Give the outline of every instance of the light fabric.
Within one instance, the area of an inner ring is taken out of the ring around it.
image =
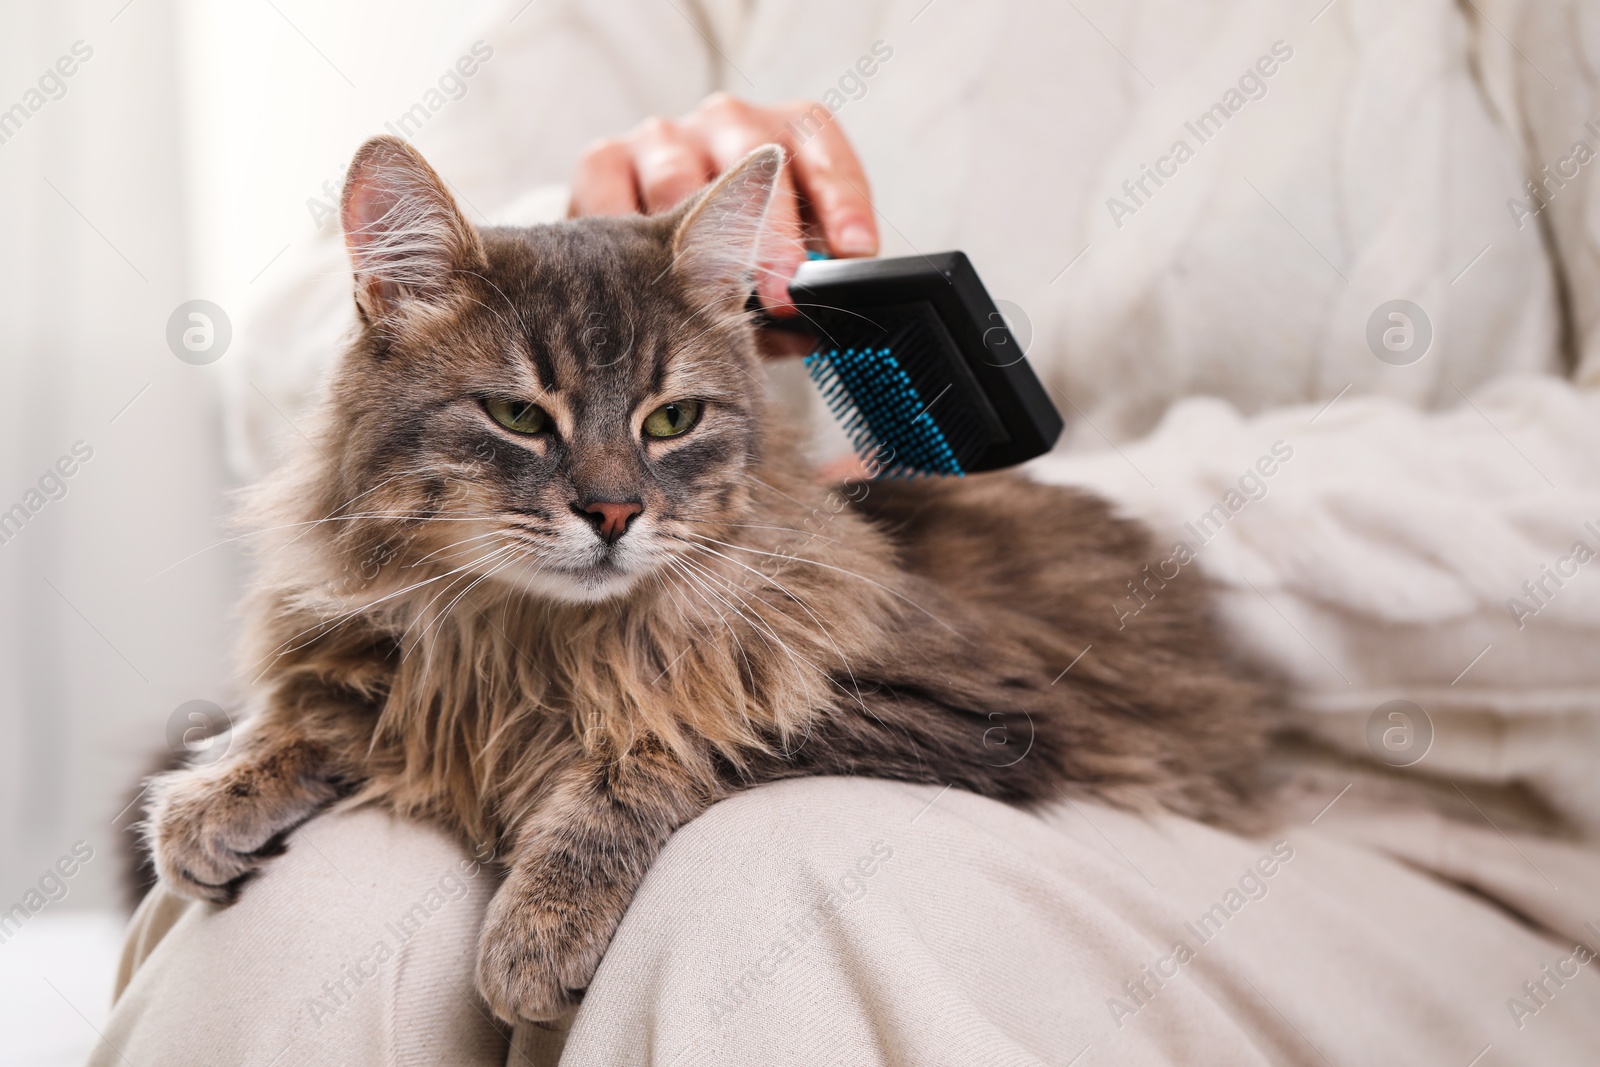
[[[1194,549],[1196,565],[1223,586],[1222,610],[1238,641],[1263,654],[1293,679],[1302,723],[1353,755],[1368,755],[1367,722],[1384,702],[1404,698],[1424,709],[1434,728],[1432,747],[1417,769],[1465,779],[1524,783],[1580,826],[1600,831],[1600,736],[1595,651],[1600,641],[1600,570],[1572,559],[1575,541],[1600,548],[1600,392],[1575,390],[1558,379],[1530,375],[1504,378],[1481,390],[1473,402],[1422,420],[1404,403],[1387,398],[1346,396],[1331,407],[1300,405],[1248,418],[1215,399],[1181,401],[1150,436],[1115,453],[1049,457],[1034,466],[1036,477],[1104,491],[1156,528],[1163,561],[1180,541]],[[1532,614],[1513,615],[1506,601],[1538,605],[1521,587],[1563,561],[1572,572]],[[1231,491],[1244,499],[1219,533],[1203,517]],[[1293,454],[1262,478],[1256,465],[1278,441]],[[1119,615],[1138,605],[1130,596],[1118,605]],[[1510,446],[1501,431],[1517,434],[1522,448]],[[1257,475],[1245,492],[1239,486],[1246,472]]]
[[[448,121],[428,125],[417,141],[481,220],[526,223],[559,215],[564,177],[584,143],[655,114],[681,114],[716,87],[765,102],[824,96],[879,39],[894,53],[837,112],[868,168],[887,255],[964,248],[1014,318],[1070,427],[1061,449],[1032,468],[1044,480],[1087,485],[1199,552],[1198,568],[1225,585],[1227,623],[1297,681],[1317,730],[1359,746],[1365,717],[1386,700],[1407,697],[1460,728],[1436,761],[1450,773],[1531,782],[1586,827],[1600,822],[1600,796],[1591,773],[1600,691],[1584,650],[1600,638],[1600,586],[1586,570],[1537,602],[1522,591],[1582,541],[1599,552],[1600,421],[1600,166],[1575,162],[1575,141],[1599,151],[1600,12],[1593,0],[1462,5],[1446,0],[1339,0],[1319,13],[1302,4],[953,2],[594,4],[552,0],[484,24],[498,54]],[[353,318],[337,227],[331,221],[240,345],[232,453],[243,474],[270,465],[270,441],[303,410]],[[1422,305],[1435,334],[1427,355],[1406,367],[1380,362],[1368,345],[1368,322],[1379,305],[1400,298]],[[1201,546],[1183,532],[1280,439],[1297,452],[1223,535]],[[1279,43],[1291,54],[1204,144],[1188,128]],[[1194,156],[1138,204],[1123,188],[1181,138]],[[824,454],[845,447],[794,366],[773,372],[781,394],[813,409]],[[1527,178],[1540,180],[1546,199],[1529,199]]]
[[[504,1063],[507,1037],[488,1017],[473,988],[476,933],[494,886],[494,877],[443,835],[372,810],[322,817],[294,833],[290,849],[231,909],[195,905],[159,887],[147,896],[134,918],[119,970],[117,1006],[90,1063],[266,1065],[495,1065]]]
[[[124,970],[134,970],[93,1064],[146,1063],[292,1067],[335,1064],[518,1064],[563,1065],[730,1064],[1278,1064],[1468,1062],[1591,1065],[1600,1042],[1600,963],[1567,962],[1600,915],[1600,860],[1588,855],[1423,816],[1396,821],[1359,785],[1318,818],[1331,793],[1258,842],[1169,817],[1152,821],[1081,802],[1032,815],[963,792],[854,779],[814,779],[769,786],[722,803],[675,835],[645,880],[570,1031],[519,1027],[513,1049],[487,1017],[465,1007],[472,931],[485,903],[484,882],[435,911],[395,961],[376,963],[375,945],[399,943],[399,923],[469,857],[431,835],[372,810],[326,816],[305,829],[237,906],[224,912],[156,892],[140,909]],[[1524,922],[1483,896],[1445,891],[1431,877],[1384,853],[1388,847],[1437,858],[1441,869],[1530,917]],[[356,968],[376,974],[344,993],[327,988]],[[1530,999],[1523,982],[1545,982],[1541,1001]],[[1558,985],[1542,967],[1570,972]]]
[[[887,255],[964,248],[1007,310],[1070,424],[1062,449],[1033,465],[1036,478],[1092,487],[1195,553],[1193,566],[1220,584],[1226,625],[1293,681],[1305,727],[1353,762],[1310,775],[1288,831],[1296,856],[1130,1018],[1108,1005],[1270,847],[1173,819],[1147,822],[1084,805],[1033,817],[958,793],[847,781],[789,783],[733,799],[678,833],[649,875],[573,1025],[566,1063],[1134,1063],[1595,1062],[1600,1056],[1593,967],[1571,961],[1600,890],[1591,838],[1600,823],[1596,778],[1600,564],[1573,565],[1575,541],[1599,546],[1600,444],[1600,166],[1578,160],[1577,142],[1600,149],[1600,6],[1590,0],[1336,0],[1331,4],[1148,0],[590,3],[515,0],[484,30],[497,52],[467,97],[417,139],[480,220],[549,218],[581,145],[653,114],[680,114],[716,87],[764,102],[825,95],[879,39],[894,52],[837,111],[872,176]],[[368,814],[322,818],[303,831],[355,885],[313,878],[316,851],[296,845],[230,913],[151,900],[135,929],[132,979],[107,1032],[163,1062],[267,1062],[308,987],[302,955],[341,961],[366,950],[364,885],[411,884],[449,851],[423,830],[388,825],[368,849]],[[262,470],[283,415],[296,420],[352,319],[337,235],[330,227],[240,341],[232,454],[242,473]],[[406,1062],[408,1043],[453,1026],[454,1062],[477,1062],[495,1036],[429,978],[469,974],[471,909],[458,907],[375,997],[354,1000],[320,1062]],[[1401,775],[1374,774],[1369,719],[1392,698],[1416,702],[1434,726],[1427,756]],[[895,851],[781,966],[767,960],[777,936],[880,840]],[[1420,304],[1434,330],[1428,354],[1404,367],[1380,360],[1368,344],[1369,320],[1391,299]],[[1289,51],[1210,138],[1187,130],[1281,42]],[[712,1006],[749,967],[778,969],[722,1023]],[[202,1028],[192,991],[263,998]],[[547,1062],[555,1036],[524,1026],[507,1062]],[[1183,137],[1193,151],[1161,185],[1143,177]],[[193,1034],[244,1034],[219,1058]],[[789,367],[773,376],[798,404],[810,397]],[[1532,837],[1540,812],[1566,825],[1567,837]],[[1408,777],[1444,800],[1423,803],[1395,784]],[[1578,969],[1559,986],[1542,967]]]

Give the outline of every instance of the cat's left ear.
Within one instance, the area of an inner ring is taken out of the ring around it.
[[[686,206],[673,234],[674,268],[694,298],[706,304],[741,310],[754,287],[764,238],[769,236],[766,223],[777,183],[785,161],[783,149],[774,143],[753,150]]]
[[[485,254],[477,231],[465,218],[440,177],[416,150],[399,137],[379,136],[364,143],[351,163],[341,201],[341,218],[355,276],[357,303],[369,322],[375,322],[418,301],[437,301],[464,272],[482,273],[486,268]]]

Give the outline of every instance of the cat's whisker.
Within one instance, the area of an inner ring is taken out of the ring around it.
[[[332,515],[300,524],[313,528],[324,524],[341,522],[397,521],[411,526],[427,523],[479,523],[496,519],[491,515],[465,515],[445,516],[424,512],[411,513],[397,511],[344,515]],[[278,552],[286,550],[310,532],[309,529],[267,555],[274,555]]]
[[[757,475],[752,472],[747,475],[748,480],[781,496],[809,512],[818,510],[814,504],[809,504],[768,483]]]
[[[814,318],[805,314],[804,309],[815,309],[827,312],[829,318],[839,315],[857,318],[866,323],[874,324],[875,320],[857,310],[812,302],[796,302],[791,300],[771,307],[783,307],[795,309],[803,319],[817,331],[819,344],[825,344],[840,348],[840,343]]]
[[[829,680],[854,699],[863,711],[877,718],[865,702],[851,664],[839,646],[834,634],[823,621],[805,602],[800,596],[777,581],[775,575],[768,575],[722,553],[704,546],[696,546],[698,550],[719,557],[756,575],[777,588],[802,609],[813,621],[823,636],[828,640],[850,680],[851,687],[847,688],[829,675]]]
[[[669,565],[675,567],[682,576],[697,588],[702,599],[718,617],[719,621],[727,625],[726,614],[717,610],[706,598],[706,594],[714,597],[733,615],[744,621],[754,631],[765,638],[769,637],[770,626],[764,626],[765,620],[759,622],[734,605],[725,595],[708,582],[713,576],[703,568],[696,568],[687,557],[679,557],[670,561]],[[730,630],[747,665],[751,665],[736,632]],[[778,640],[775,635],[771,635],[771,640]]]
[[[714,331],[728,326],[728,317],[723,319],[715,321],[699,333],[687,338],[682,343],[685,348],[693,344]],[[751,370],[739,366],[737,369],[753,382],[756,374]],[[718,363],[718,370],[728,370],[728,365]],[[746,313],[740,311],[736,317],[743,319]],[[696,314],[689,317],[694,318]]]
[[[818,309],[834,314],[850,315],[869,323],[874,321],[871,317],[853,309],[840,307],[812,302],[791,302],[783,306],[792,307],[798,309],[805,308]]]
[[[666,580],[676,560],[670,557],[652,571],[651,575],[663,596],[671,596],[680,611],[680,619],[687,624],[701,626],[701,621],[687,602],[682,599],[677,585]],[[702,632],[708,632],[708,628],[702,627]]]
[[[515,564],[525,557],[525,553],[513,551],[509,556],[499,561],[487,571],[478,576],[453,598],[438,615],[433,628],[435,638],[441,633],[452,609],[478,585],[490,579],[503,570]],[[429,643],[425,663],[425,673],[431,671],[433,646]],[[428,635],[428,628],[426,624],[416,640],[419,644],[425,641]]]
[[[697,578],[688,570],[682,568],[683,560],[672,561],[679,569],[684,578],[693,583],[693,588],[727,631],[747,669],[753,678],[753,667],[743,643],[737,632],[722,612],[715,609],[707,595],[714,596],[724,604],[730,612],[742,619],[754,629],[755,625],[751,620],[702,580]],[[743,692],[741,687],[739,703],[734,710],[747,725],[751,722]]]
[[[800,596],[776,581],[774,577],[767,575],[723,553],[702,545],[692,545],[699,550],[723,559],[756,575],[777,588],[802,609],[813,621],[835,651],[841,665],[850,679],[854,698],[863,710],[870,712],[860,691],[860,687],[848,658],[838,644],[834,634]]]
[[[529,558],[535,558],[536,553],[526,546],[514,544],[509,547],[512,551],[490,569],[472,581],[439,612],[435,629],[441,628],[454,607],[478,585],[493,578],[503,571]],[[544,565],[541,559],[540,568]]]
[[[262,668],[262,675],[257,675],[252,684],[259,681],[261,676],[278,660],[309,645],[355,617],[366,614],[379,605],[470,568],[481,561],[474,561],[461,567],[411,584],[372,601],[361,604],[328,618],[321,619],[288,638],[262,658],[267,661]],[[302,637],[320,629],[321,633],[292,648],[284,648]]]
[[[772,524],[726,522],[719,520],[706,520],[678,517],[672,521],[701,525],[706,525],[732,529],[756,529],[791,533],[803,537],[814,537],[830,545],[839,544],[838,539],[830,538],[794,527]]]
[[[668,558],[662,567],[657,569],[655,576],[661,588],[670,595],[681,610],[683,619],[698,630],[708,641],[714,639],[714,631],[706,623],[690,602],[685,599],[676,583],[669,583],[664,579],[664,574],[675,567],[679,560]]]
[[[310,528],[326,523],[340,521],[354,521],[366,519],[390,517],[407,517],[394,513],[380,513],[371,515],[327,516],[322,518],[275,525],[247,531],[212,543],[191,553],[150,576],[145,581],[152,581],[200,555],[226,545],[275,532],[305,527]],[[431,521],[476,521],[475,517],[457,518],[436,517]],[[301,538],[295,537],[268,555],[287,549]],[[413,521],[428,521],[428,516],[411,517]]]
[[[488,768],[481,774],[474,770],[480,781],[483,774],[492,775],[501,758],[500,741],[519,721],[514,709],[496,705],[488,709],[487,721],[480,720],[477,724],[480,734],[477,743],[469,747],[466,753],[469,763],[475,768]],[[550,679],[515,642],[482,610],[478,608],[478,614],[504,641],[503,647],[513,651],[539,675],[540,679],[548,683]],[[535,804],[550,789],[547,783],[526,803]],[[508,598],[502,602],[507,613],[514,600]],[[488,731],[486,736],[480,733],[485,726]],[[430,659],[424,669],[432,669]],[[440,730],[445,727],[441,719]]]
[[[771,637],[793,661],[814,671],[828,683],[837,688],[848,697],[852,697],[863,710],[881,723],[882,721],[865,703],[859,689],[859,685],[851,674],[851,682],[855,687],[854,691],[844,685],[836,678],[819,666],[795,652],[773,632]],[[680,562],[694,566],[707,576],[726,583],[728,581],[722,578],[709,569],[696,563],[688,557],[681,557]],[[808,717],[806,727],[806,734],[802,741],[802,747],[805,739],[809,737],[810,721]],[[850,673],[849,664],[845,663],[846,672]],[[837,644],[834,644],[835,652],[839,652]],[[748,605],[741,595],[740,601]],[[756,615],[760,614],[756,609],[752,608]]]
[[[419,634],[419,640],[425,633],[432,618],[429,614],[431,608],[443,597],[449,594],[456,583],[452,581],[433,593],[426,603],[412,611],[413,617],[398,637],[402,642],[419,622],[424,625]],[[474,565],[460,580],[467,581],[469,588],[484,576],[480,573],[473,573],[483,564],[492,560],[498,565],[507,555],[516,552],[516,546],[509,544],[502,544],[490,550],[476,561]]]
[[[851,570],[805,557],[772,552],[722,541],[700,534],[689,534],[690,537],[699,537],[737,550],[804,563],[839,573],[866,583],[887,593],[921,612],[954,635],[965,640],[970,639],[930,610],[898,591],[875,580]]]
[[[822,668],[797,652],[778,636],[775,629],[758,610],[741,596],[730,589],[734,597],[749,610],[752,615],[761,620],[760,624],[732,605],[720,594],[715,594],[770,646],[774,645],[796,665],[814,672],[828,684],[842,688],[837,681]],[[703,568],[697,568],[707,579],[722,583],[724,588],[728,588],[726,582]],[[747,666],[751,666],[740,642],[740,650]],[[693,566],[690,560],[679,560],[679,566]],[[746,724],[755,728],[748,715],[743,714]],[[737,634],[730,630],[737,643]],[[806,720],[808,733],[810,719]],[[692,577],[686,571],[684,577]]]
[[[375,485],[347,499],[332,509],[325,518],[329,519],[334,518],[357,501],[374,493],[395,481],[427,473],[429,469],[427,465],[419,463],[411,467],[395,472]],[[300,536],[292,539],[275,551],[283,551],[297,542],[306,535],[303,532]]]
[[[668,576],[676,571],[678,561],[670,558],[650,574],[661,599],[670,598],[679,612],[679,619],[682,623],[695,629],[707,642],[715,640],[715,634],[692,604],[683,597],[676,581],[669,581]],[[652,684],[658,684],[693,646],[692,640],[677,656],[667,659],[659,674],[652,679]],[[659,647],[660,642],[652,642],[652,646],[666,659],[666,650]]]
[[[749,566],[714,549],[708,549],[702,545],[693,545],[697,549],[728,561],[735,566],[741,566],[775,587],[801,608],[811,619],[830,645],[834,646],[834,653],[843,668],[850,679],[850,684],[848,688],[835,678],[825,672],[823,677],[827,677],[847,695],[853,697],[859,707],[873,717],[878,718],[867,705],[866,699],[861,695],[861,684],[856,678],[856,673],[850,663],[850,657],[845,656],[845,651],[839,646],[832,630],[827,629],[827,624],[812,611],[798,595],[785,587],[775,579]]]
[[[410,593],[428,584],[469,571],[504,551],[506,546],[502,546],[490,550],[470,561],[430,578],[424,579],[371,601],[357,606],[353,611],[366,611],[390,600]]]
[[[429,469],[427,465],[419,463],[411,467],[395,472],[375,485],[345,500],[330,511],[329,515],[336,515],[362,498],[370,495],[399,479],[427,473]]]
[[[748,328],[750,321],[750,313],[744,311],[742,307],[734,311],[722,310],[726,303],[720,299],[713,298],[694,310],[686,318],[687,322],[706,315],[710,312],[716,312],[721,316],[710,320],[710,326],[682,343],[686,347],[711,332],[720,328]]]
[[[479,616],[493,628],[509,648],[541,678],[547,685],[550,681],[549,677],[517,642],[512,640],[503,627],[495,623],[485,611],[474,606]],[[505,596],[500,600],[502,623],[509,625],[509,616],[512,605],[519,602],[516,598]],[[531,574],[536,575],[543,569],[545,561],[541,559]],[[532,557],[534,553],[526,553],[515,561],[520,562]]]
[[[766,627],[772,640],[777,642],[780,647],[794,659],[816,671],[824,677],[836,683],[826,671],[792,650],[777,634],[771,623],[737,590],[742,589],[746,592],[753,592],[743,586],[738,586],[726,577],[718,574],[712,569],[688,556],[679,557],[678,562],[692,567],[711,580],[718,582],[759,618]],[[808,612],[823,631],[824,636],[829,636],[830,644],[834,644],[835,651],[839,652],[839,648],[814,614]],[[798,598],[785,590],[788,596],[798,602]],[[759,600],[757,601],[769,607],[779,607]],[[848,672],[848,663],[845,668]]]
[[[462,294],[466,299],[482,308],[500,322],[507,332],[514,333],[515,329],[509,321],[500,313],[481,300],[468,294]],[[482,275],[476,272],[464,271],[456,271],[460,273],[482,278]]]
[[[740,591],[740,587],[725,577],[687,556],[682,556],[672,561],[681,567],[691,568],[706,579],[715,583],[736,599],[749,611],[752,618],[740,611],[740,617],[745,619],[757,633],[777,645],[793,658],[819,670],[792,650],[777,634],[771,623]],[[732,607],[725,597],[719,595],[720,600]]]
[[[417,567],[442,554],[470,543],[497,536],[503,536],[503,530],[492,530],[468,537],[451,543],[433,551],[406,565],[408,569]]]
[[[262,529],[261,533],[306,526],[314,526],[326,523],[381,520],[397,520],[409,523],[432,522],[459,522],[492,521],[497,517],[489,514],[479,515],[460,515],[444,516],[418,510],[361,513],[346,515],[329,515],[321,518]]]

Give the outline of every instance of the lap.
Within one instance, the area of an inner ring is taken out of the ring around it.
[[[568,1037],[563,1064],[935,1063],[1062,1064],[1091,1049],[1079,1063],[1182,1064],[1195,1062],[1264,1063],[1467,1062],[1492,1043],[1505,1062],[1593,1063],[1600,1048],[1600,982],[1588,966],[1539,1006],[1521,985],[1573,953],[1575,926],[1558,935],[1519,920],[1481,895],[1510,882],[1488,870],[1445,872],[1476,884],[1472,893],[1393,857],[1405,842],[1369,845],[1359,819],[1341,830],[1297,824],[1257,842],[1174,817],[1145,818],[1079,803],[1032,815],[960,791],[851,779],[812,779],[769,786],[724,802],[676,835],[653,867],[616,936]],[[1575,849],[1558,877],[1574,901],[1595,900],[1600,870],[1593,854]],[[1475,847],[1499,836],[1485,828],[1461,839]],[[1507,1006],[1516,995],[1539,1010],[1515,1016]],[[1524,883],[1545,883],[1529,868]],[[1412,844],[1427,835],[1411,824]]]
[[[286,853],[273,861],[232,906],[224,909],[182,900],[158,886],[138,909],[125,950],[118,999],[91,1067],[124,1063],[267,1065],[366,1063],[502,1067],[509,1039],[477,1000],[473,985],[477,930],[493,887],[493,876],[446,836],[370,808],[325,814],[293,833]]]
[[[1590,968],[1534,1001],[1522,986],[1570,955],[1577,926],[1549,919],[1564,935],[1544,933],[1483,898],[1496,890],[1493,865],[1463,860],[1463,849],[1435,849],[1471,894],[1393,858],[1419,831],[1380,819],[1381,849],[1329,831],[1333,817],[1255,842],[1175,818],[1141,818],[1082,803],[1032,815],[957,791],[854,779],[809,779],[767,786],[719,804],[673,837],[642,885],[567,1035],[563,1064],[936,1063],[1065,1063],[1089,1048],[1081,1063],[1192,1063],[1197,1048],[1219,1063],[1293,1063],[1469,1060],[1490,1043],[1504,1062],[1594,1062],[1600,989]],[[364,809],[314,819],[231,909],[188,904],[157,890],[135,918],[121,994],[105,1036],[132,1062],[506,1064],[507,1036],[488,1019],[471,988],[477,929],[494,884],[457,845],[433,831]],[[1575,901],[1593,900],[1600,886],[1592,853],[1556,870],[1561,856],[1529,852]],[[562,1035],[519,1026],[509,1063],[553,1064]],[[1531,896],[1510,906],[1537,915],[1543,904]],[[1537,1010],[1517,1015],[1508,1006],[1515,996]],[[122,1062],[105,1044],[94,1064]]]

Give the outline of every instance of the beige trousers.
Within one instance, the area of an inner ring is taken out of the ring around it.
[[[564,1028],[504,1030],[489,1018],[471,985],[476,929],[494,884],[454,842],[371,809],[325,815],[295,833],[290,848],[229,910],[190,904],[157,889],[133,919],[112,1018],[91,1064],[252,1067],[343,1064],[584,1065],[953,1064],[1289,1064],[1592,1065],[1600,1062],[1600,968],[1587,949],[1600,943],[1600,859],[1594,852],[1422,814],[1386,811],[1357,784],[1311,824],[1320,802],[1262,841],[1242,839],[1178,818],[1147,819],[1078,802],[1033,815],[957,791],[854,779],[812,779],[767,786],[722,803],[676,834],[648,875],[577,1015]]]

